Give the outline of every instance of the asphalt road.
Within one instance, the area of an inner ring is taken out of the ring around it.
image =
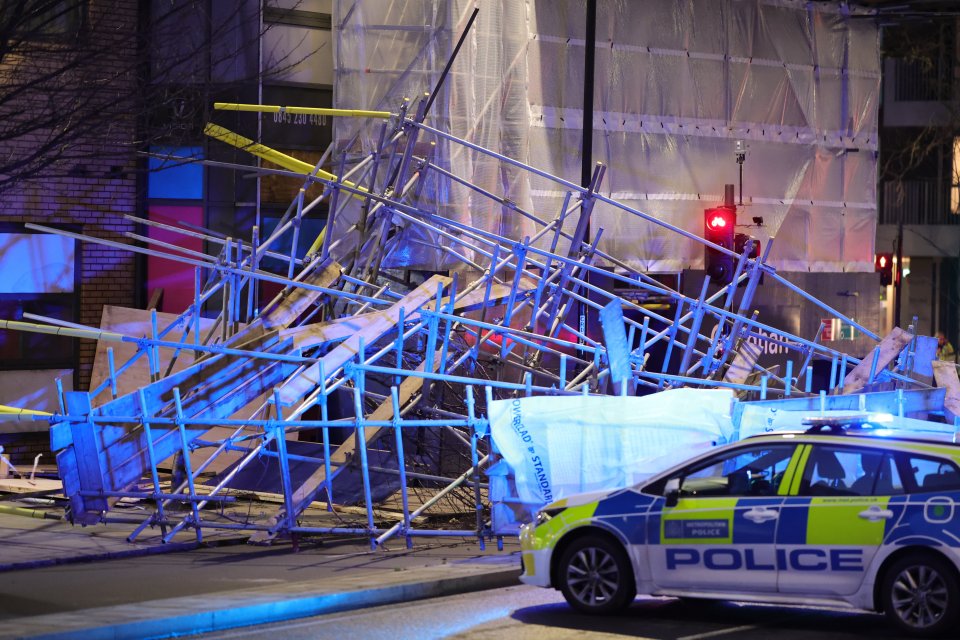
[[[320,544],[304,544],[299,553],[292,553],[287,543],[272,547],[258,547],[245,544],[204,548],[188,551],[96,562],[59,565],[26,570],[10,571],[0,574],[0,623],[12,623],[19,617],[52,614],[186,596],[204,597],[208,594],[269,586],[274,584],[318,580],[335,581],[341,575],[361,576],[369,575],[374,584],[381,574],[440,563],[440,557],[451,561],[480,554],[475,544],[458,541],[436,541],[418,545],[416,552],[408,552],[399,544],[393,552],[371,551],[367,541],[351,538],[342,540],[332,539]]]
[[[827,609],[812,609],[732,603],[640,598],[625,613],[616,616],[594,617],[574,613],[556,591],[524,586],[366,609],[193,637],[222,640],[249,640],[259,638],[365,640],[425,640],[447,638],[462,640],[555,640],[581,640],[585,638],[644,638],[656,640],[803,640],[818,639],[843,640],[900,638],[882,616],[868,613]]]

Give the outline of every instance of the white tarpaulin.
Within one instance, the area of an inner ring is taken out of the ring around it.
[[[676,389],[641,397],[584,396],[530,397],[492,402],[488,410],[493,441],[514,472],[519,497],[524,503],[541,504],[576,493],[634,485],[652,474],[730,439],[733,431],[730,414],[733,395],[731,390]]]
[[[600,193],[700,236],[703,232],[703,209],[721,201],[724,183],[737,183],[736,141],[747,144],[740,224],[762,217],[765,225],[743,229],[764,242],[776,235],[771,257],[772,266],[789,271],[873,271],[880,61],[878,27],[852,4],[793,0],[599,0],[597,7],[593,159],[608,166]],[[580,183],[583,110],[585,8],[582,0],[339,0],[334,3],[336,107],[396,110],[402,97],[416,98],[433,88],[474,6],[480,7],[478,18],[427,120],[429,124],[573,182]],[[659,226],[601,203],[594,211],[594,228],[604,227],[600,248],[643,271],[671,271],[703,265],[703,247]],[[433,158],[438,165],[549,220],[560,210],[564,194],[555,184],[440,140]],[[430,181],[421,206],[488,231],[519,238],[529,231],[529,219],[444,178]],[[405,230],[407,239],[389,260],[398,265],[440,268],[444,259],[436,240],[413,226]],[[343,143],[358,133],[356,120],[335,121],[337,140]],[[379,130],[372,126],[359,136],[363,149],[371,149]],[[353,221],[346,215],[337,221],[341,238]]]

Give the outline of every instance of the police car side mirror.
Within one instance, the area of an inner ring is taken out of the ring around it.
[[[667,507],[672,507],[677,505],[679,499],[681,479],[677,477],[668,480],[665,486],[664,492],[665,502]]]

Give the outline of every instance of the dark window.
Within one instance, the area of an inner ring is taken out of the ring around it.
[[[816,496],[865,496],[898,495],[904,493],[904,489],[900,474],[891,454],[877,449],[822,445],[814,445],[804,469],[799,491],[799,495]]]
[[[715,456],[691,466],[672,476],[681,478],[681,496],[690,497],[725,496],[776,496],[786,468],[795,449],[795,445],[776,444],[741,448]],[[667,478],[644,489],[662,495]]]
[[[960,472],[955,464],[941,458],[936,458],[911,454],[900,454],[898,461],[905,483],[908,492],[913,493],[956,491],[960,490]]]
[[[22,39],[68,39],[78,34],[85,23],[87,12],[87,0],[10,0],[0,4],[0,29],[9,34],[15,34]]]

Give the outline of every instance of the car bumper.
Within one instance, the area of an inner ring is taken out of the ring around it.
[[[536,548],[533,525],[523,525],[520,532],[522,571],[520,579],[524,584],[543,587],[550,587],[550,561],[552,553],[552,547]]]

